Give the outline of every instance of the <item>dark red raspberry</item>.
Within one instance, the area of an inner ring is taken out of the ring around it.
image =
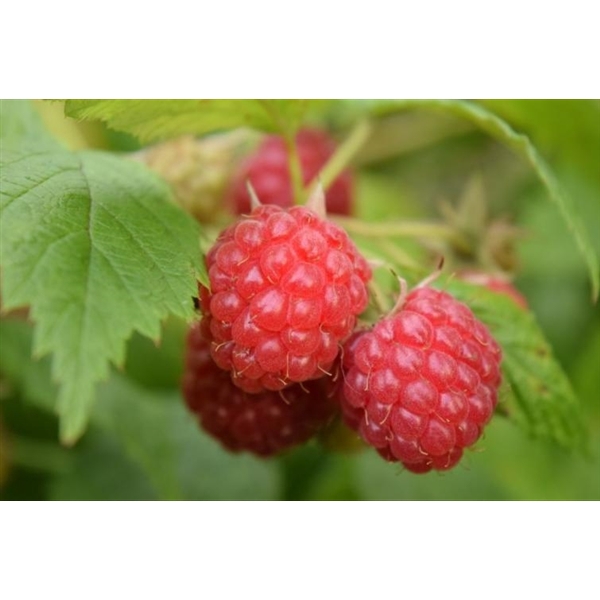
[[[190,329],[187,340],[187,351],[182,390],[188,408],[197,416],[202,427],[231,451],[247,451],[263,457],[271,456],[291,447],[306,441],[331,419],[335,409],[327,394],[324,380],[308,382],[303,388],[298,383],[282,392],[266,392],[250,395],[233,385],[227,373],[218,367],[211,358],[208,342],[204,339],[200,323],[196,323]]]
[[[456,465],[463,453],[463,449],[475,443],[492,415],[497,402],[497,393],[501,378],[501,350],[485,326],[475,318],[470,309],[447,293],[424,286],[411,292],[399,312],[380,320],[371,330],[356,334],[345,344],[343,363],[345,379],[339,398],[347,424],[354,429],[387,460],[402,462],[407,469],[416,473],[424,473],[432,469],[447,470]]]
[[[233,382],[250,394],[265,390],[280,390],[292,384],[320,377],[329,371],[339,351],[338,344],[349,336],[354,328],[357,316],[366,308],[368,299],[365,285],[371,275],[370,268],[344,230],[305,207],[295,207],[286,210],[274,205],[262,205],[222,232],[206,258],[212,292],[202,287],[200,293],[204,330],[212,336],[211,353],[218,366],[231,372]]]
[[[459,278],[464,281],[478,285],[484,286],[495,292],[509,297],[520,307],[526,310],[528,309],[528,304],[526,299],[515,287],[508,278],[499,274],[492,274],[481,271],[473,270],[466,270],[458,274]]]
[[[289,167],[287,150],[284,140],[277,136],[268,136],[260,145],[254,154],[243,161],[233,179],[227,198],[227,203],[236,214],[247,214],[250,210],[250,198],[245,182],[250,181],[258,196],[264,204],[273,204],[283,207],[291,207],[294,203],[294,199]],[[325,131],[312,129],[304,129],[299,132],[296,138],[304,185],[313,181],[335,151],[335,143]],[[334,214],[351,215],[353,205],[353,179],[350,171],[344,170],[327,190],[326,199],[327,211]]]

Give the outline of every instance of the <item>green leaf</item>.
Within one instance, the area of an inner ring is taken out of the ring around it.
[[[73,465],[68,471],[52,479],[49,492],[51,500],[99,501],[97,500],[157,500],[157,494],[145,473],[123,453],[117,441],[111,436],[104,434],[96,428],[91,430],[77,450],[71,450]]]
[[[197,228],[193,220],[169,202],[166,185],[141,165],[98,152],[37,151],[13,150],[9,147],[3,152],[0,201],[2,250],[2,286],[4,309],[30,305],[32,318],[37,323],[34,350],[37,356],[53,352],[53,377],[61,384],[58,402],[63,442],[74,442],[84,431],[91,409],[96,381],[108,377],[110,361],[121,366],[125,355],[125,342],[134,330],[156,340],[160,337],[160,321],[170,314],[192,317],[192,298],[196,293],[196,281],[200,268]]]
[[[161,498],[216,499],[271,499],[279,493],[279,485],[276,464],[253,458],[245,454],[233,455],[222,449],[219,444],[200,431],[195,419],[188,413],[178,392],[154,393],[144,390],[115,374],[108,383],[102,386],[93,421],[103,429],[115,435],[127,455],[145,471]]]
[[[491,500],[508,499],[507,490],[495,481],[493,472],[485,467],[489,459],[488,444],[485,451],[481,451],[483,442],[479,441],[473,452],[467,451],[458,466],[447,472],[433,471],[427,474],[415,475],[406,471],[400,463],[391,463],[384,461],[374,450],[369,449],[354,458],[354,466],[357,489],[362,500]],[[496,428],[496,419],[486,428],[486,434]]]
[[[1,374],[17,385],[24,397],[31,400],[37,407],[47,411],[52,411],[55,406],[58,388],[51,380],[51,371],[49,361],[43,360],[32,361],[32,328],[25,320],[2,318],[0,322],[0,368]]]
[[[41,117],[30,100],[0,100],[0,137],[2,144],[27,142],[48,145],[59,145],[53,139],[44,127]]]
[[[281,485],[277,462],[257,459],[245,454],[232,454],[221,448],[219,444],[203,432],[185,408],[183,400],[175,389],[153,392],[114,372],[109,381],[98,385],[98,397],[91,414],[92,430],[73,451],[74,462],[73,470],[65,473],[52,491],[53,497],[62,499],[135,498],[157,497],[165,499],[255,499],[259,500],[274,499],[280,495]],[[28,323],[2,319],[0,323],[0,367],[4,376],[33,404],[47,411],[54,404],[56,389],[51,383],[49,358],[31,361],[32,330]]]
[[[600,102],[596,100],[533,100],[504,99],[478,101],[510,123],[531,136],[532,141],[557,161],[575,167],[591,181],[600,186]]]
[[[445,112],[468,120],[511,149],[529,163],[539,179],[546,189],[551,200],[555,203],[574,238],[581,254],[587,265],[592,285],[592,297],[597,300],[600,289],[600,267],[586,228],[579,218],[571,198],[564,192],[558,180],[545,160],[526,136],[518,133],[505,121],[483,107],[470,102],[451,100],[397,100],[375,101],[356,101],[340,105],[341,118],[354,119],[369,114],[376,116],[383,116],[405,109],[422,109]]]
[[[217,131],[243,127],[250,127],[261,131],[293,134],[299,126],[306,109],[307,101],[303,100],[67,100],[64,114],[77,119],[86,120],[98,119],[104,122],[111,128],[129,133],[146,142],[187,134],[201,135]]]
[[[533,437],[551,440],[568,449],[586,452],[588,447],[588,432],[584,422],[582,408],[569,381],[561,367],[552,354],[552,350],[531,312],[522,309],[509,297],[491,291],[484,287],[453,280],[439,285],[471,308],[477,317],[487,325],[503,350],[503,373],[512,393],[506,401],[508,416]]]

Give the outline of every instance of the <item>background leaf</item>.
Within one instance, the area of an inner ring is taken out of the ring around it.
[[[98,387],[98,399],[91,413],[92,428],[73,452],[74,467],[57,479],[50,490],[54,499],[150,499],[154,497],[165,499],[273,499],[281,493],[281,482],[276,462],[257,459],[245,454],[233,454],[222,449],[218,443],[204,434],[185,407],[178,389],[151,392],[123,376],[113,373],[110,379]],[[0,332],[3,342],[0,351],[0,364],[3,374],[35,405],[47,411],[54,403],[57,392],[50,379],[50,365],[48,359],[31,362],[32,330],[27,323],[0,319]]]
[[[248,127],[268,132],[285,133],[294,133],[299,126],[307,106],[307,100],[67,100],[65,114],[73,118],[87,120],[98,119],[104,122],[111,128],[133,134],[144,142],[157,140],[184,134],[201,135],[217,131],[242,127]]]
[[[410,109],[422,109],[446,112],[468,120],[508,147],[528,162],[547,191],[550,198],[557,206],[563,219],[574,238],[581,254],[587,265],[592,287],[592,295],[595,301],[600,291],[600,266],[586,227],[579,217],[572,199],[567,195],[550,167],[528,138],[524,135],[518,133],[505,121],[487,109],[471,102],[452,100],[373,100],[345,102],[340,105],[338,120],[352,120],[368,115],[381,117],[398,111]]]
[[[196,279],[201,267],[196,224],[191,219],[169,202],[167,188],[160,180],[140,165],[99,152],[85,152],[8,150],[2,154],[2,190],[0,198],[2,221],[2,291],[5,310],[31,304],[31,314],[37,325],[34,349],[37,355],[53,352],[53,375],[61,384],[58,402],[62,440],[73,442],[84,430],[92,404],[95,382],[108,377],[108,363],[123,364],[125,341],[135,330],[157,341],[160,334],[160,321],[169,314],[187,317],[192,315],[191,297],[196,295]]]
[[[533,437],[550,440],[570,449],[587,450],[588,433],[584,424],[582,408],[568,379],[553,355],[552,350],[538,326],[532,313],[522,309],[508,297],[491,291],[483,286],[472,285],[453,280],[439,286],[467,304],[488,327],[503,349],[502,370],[513,394],[504,400],[508,416]]]
[[[59,143],[50,136],[45,127],[39,114],[30,100],[0,100],[0,138],[3,144],[24,143],[36,144],[39,149],[42,146],[53,147],[51,146],[59,147]]]

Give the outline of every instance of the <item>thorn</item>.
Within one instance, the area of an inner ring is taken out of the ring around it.
[[[325,219],[327,218],[326,208],[325,191],[321,182],[319,178],[316,186],[307,201],[305,206],[309,209],[316,213],[320,218]]]
[[[246,182],[246,187],[250,197],[250,202],[251,212],[262,206],[262,204],[257,195],[249,179]]]

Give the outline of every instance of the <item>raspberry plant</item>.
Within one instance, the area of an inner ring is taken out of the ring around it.
[[[558,343],[559,363],[544,330],[556,341],[559,319],[541,313],[542,329],[534,313],[550,297],[580,292],[570,274],[587,269],[593,303],[599,289],[598,255],[565,187],[593,195],[600,187],[594,161],[551,129],[528,105],[508,102],[412,101],[187,100],[179,101],[74,100],[62,104],[2,101],[0,294],[2,305],[0,364],[6,410],[0,405],[1,482],[28,464],[46,473],[51,497],[276,498],[283,477],[287,497],[360,497],[403,496],[400,483],[378,493],[376,476],[392,482],[399,471],[368,449],[347,457],[336,454],[336,440],[359,435],[385,458],[403,463],[408,471],[448,470],[448,482],[459,481],[462,465],[485,464],[472,477],[503,472],[526,459],[514,449],[554,446],[583,455],[590,453],[589,406],[580,402],[562,365],[570,353]],[[390,347],[384,332],[410,313],[426,320],[431,343],[416,350],[406,331]],[[576,103],[560,108],[578,115],[592,154],[600,158],[597,105]],[[429,406],[418,393],[409,403],[401,391],[412,383],[433,384],[439,403]],[[527,251],[520,266],[520,250],[551,226],[557,231],[545,252]],[[317,194],[320,182],[331,205],[326,219],[301,206]],[[534,195],[549,197],[554,206],[533,200],[527,206],[543,206],[543,222],[510,200]],[[229,449],[283,457],[268,461],[226,451],[198,428],[191,413]],[[562,315],[567,330],[585,331],[582,308]],[[270,219],[294,225],[279,241],[264,234]],[[85,120],[96,129],[85,149],[71,148]],[[399,276],[411,289],[404,307],[394,310]],[[442,256],[446,266],[430,287],[418,288]],[[405,379],[397,353],[423,365]],[[510,280],[531,272],[526,300]],[[398,375],[381,398],[377,382],[387,370]],[[514,129],[522,124],[553,160],[551,166],[529,138]],[[202,332],[205,340],[185,350],[187,331]],[[248,207],[247,177],[263,207]],[[333,387],[348,428],[332,412]],[[270,255],[279,271],[263,283]],[[478,360],[462,354],[467,345],[478,346]],[[371,364],[374,339],[384,363]],[[598,356],[597,340],[591,339],[585,356]],[[470,326],[456,325],[448,315],[460,313]],[[51,430],[41,433],[31,425],[41,419]],[[570,267],[557,275],[557,267],[568,254]],[[190,410],[183,406],[179,383],[185,370],[183,390]],[[443,491],[446,480],[423,479]],[[107,463],[118,486],[106,484]],[[322,406],[304,400],[323,395]],[[288,448],[304,442],[308,445],[290,454]],[[280,294],[261,303],[261,294]],[[585,387],[573,366],[578,388]],[[473,172],[479,162],[485,176]],[[570,158],[563,164],[558,149]]]

